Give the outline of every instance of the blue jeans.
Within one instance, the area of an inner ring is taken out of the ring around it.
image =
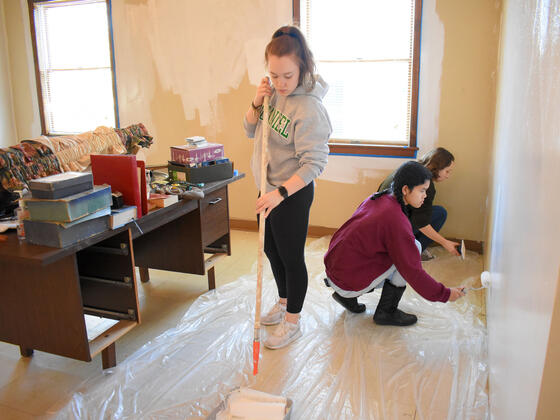
[[[438,232],[439,232],[445,222],[447,217],[447,213],[446,209],[441,206],[435,205],[432,208],[432,213],[430,225]],[[414,234],[415,238],[419,241],[422,247],[422,251],[426,249],[428,245],[432,243],[433,241],[422,233],[417,229],[413,229]]]

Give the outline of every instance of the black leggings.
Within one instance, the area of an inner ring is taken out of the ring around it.
[[[290,196],[273,209],[265,221],[265,239],[264,250],[270,262],[280,298],[287,298],[287,312],[300,314],[308,287],[308,276],[304,258],[304,251],[307,233],[310,209],[314,196],[314,186],[312,181],[305,187]]]

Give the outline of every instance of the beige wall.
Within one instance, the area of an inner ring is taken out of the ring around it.
[[[13,139],[17,138],[16,134],[10,78],[10,74],[8,50],[8,45],[7,41],[4,9],[3,0],[0,3],[0,147],[5,147],[12,144]]]
[[[558,355],[560,320],[553,310],[558,307],[560,256],[559,250],[560,224],[558,220],[560,175],[560,121],[558,117],[560,106],[560,28],[557,23],[560,0],[547,1],[504,1],[504,16],[502,26],[499,83],[495,129],[494,169],[492,177],[491,216],[488,263],[492,279],[487,301],[490,378],[490,403],[493,419],[534,419],[539,409],[539,418],[548,419],[558,418],[560,379],[554,372],[558,372]],[[555,411],[557,415],[547,416]]]
[[[138,0],[112,0],[119,105],[121,126],[142,121],[157,140],[147,154],[147,163],[162,164],[167,161],[170,146],[180,144],[185,136],[201,135],[224,144],[226,153],[248,177],[232,186],[230,214],[233,218],[254,220],[253,210],[256,193],[249,166],[251,142],[245,138],[241,122],[259,79],[264,71],[263,50],[273,30],[291,20],[291,1],[247,0],[233,3],[228,1]],[[457,168],[452,178],[439,186],[436,201],[448,207],[450,214],[444,233],[451,236],[475,240],[483,240],[493,113],[499,7],[486,0],[424,0],[418,137],[421,154],[439,145],[449,148],[457,158]],[[348,218],[359,203],[377,187],[384,177],[404,160],[388,158],[331,156],[327,168],[317,183],[316,200],[311,213],[311,224],[336,228]],[[22,16],[20,0],[14,0],[6,13],[14,23],[10,35],[10,58],[14,58],[12,83],[17,100],[16,115],[19,138],[39,134],[31,61],[23,61],[28,42],[21,35],[29,24]]]
[[[31,42],[27,0],[2,0],[4,5],[6,20],[6,29],[8,44],[8,50],[10,66],[11,84],[13,99],[13,106],[17,137],[10,144],[16,144],[19,140],[35,137],[41,134],[41,130],[33,61],[33,55]]]
[[[436,12],[443,23],[444,31],[444,49],[442,67],[440,106],[438,112],[439,127],[437,144],[447,148],[455,155],[457,164],[452,178],[438,186],[438,195],[445,204],[449,213],[448,223],[444,226],[443,233],[454,237],[478,240],[484,239],[485,218],[487,211],[488,179],[490,175],[490,167],[495,101],[496,78],[501,9],[499,1],[477,0],[464,1],[458,0],[441,0],[437,2]]]

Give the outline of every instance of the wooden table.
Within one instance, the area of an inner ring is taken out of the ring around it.
[[[245,176],[241,174],[230,179],[206,184],[204,188],[205,197],[200,200],[182,200],[168,207],[151,212],[140,219],[116,230],[110,230],[65,248],[56,248],[34,245],[19,240],[14,232],[8,233],[8,240],[0,243],[0,341],[19,345],[21,356],[31,356],[34,349],[89,362],[101,351],[103,369],[116,365],[115,341],[140,323],[135,267],[140,267],[141,281],[149,281],[148,268],[196,274],[208,274],[209,289],[215,288],[214,270],[213,266],[218,259],[231,254],[227,185]],[[119,321],[93,339],[88,339],[84,314],[99,316]]]

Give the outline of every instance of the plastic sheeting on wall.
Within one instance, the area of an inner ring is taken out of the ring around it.
[[[379,290],[358,298],[367,305],[367,312],[360,314],[350,314],[330,297],[332,290],[324,286],[322,259],[328,243],[327,237],[311,242],[305,250],[309,274],[309,288],[302,315],[303,337],[284,349],[262,350],[258,376],[252,376],[252,347],[256,276],[255,272],[203,295],[194,302],[178,325],[149,342],[120,364],[84,382],[68,404],[57,414],[59,418],[103,418],[204,419],[233,389],[243,386],[278,395],[283,395],[293,400],[292,419],[483,419],[488,418],[486,328],[478,316],[479,310],[466,299],[450,304],[427,302],[408,287],[399,307],[418,316],[419,322],[411,327],[391,327],[374,325],[372,316],[379,298]],[[276,290],[269,270],[265,275],[262,304],[265,309],[276,300]]]

